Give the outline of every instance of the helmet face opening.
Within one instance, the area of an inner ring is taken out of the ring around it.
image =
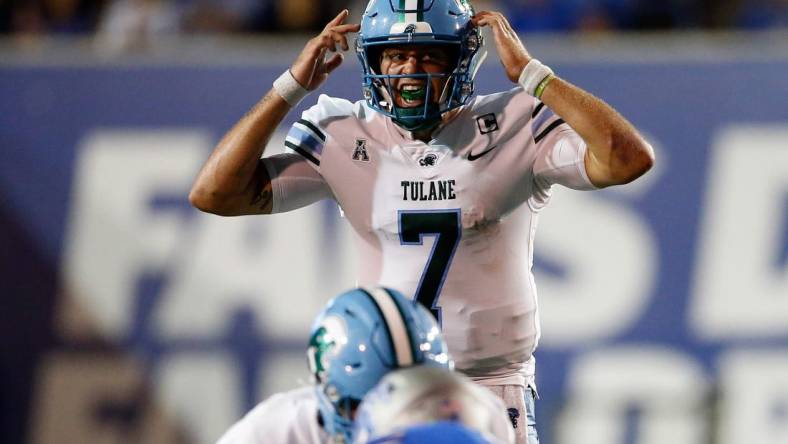
[[[336,405],[337,412],[340,416],[346,419],[353,420],[356,412],[361,402],[361,399],[349,398],[343,398],[337,402],[337,407]]]
[[[371,0],[362,19],[360,35],[356,41],[356,51],[363,70],[363,83],[364,99],[371,108],[391,118],[397,124],[411,131],[433,127],[440,122],[443,114],[467,103],[474,93],[474,78],[477,70],[484,58],[483,39],[478,29],[470,22],[474,12],[467,3],[459,0]],[[395,47],[417,47],[421,45],[436,47],[449,52],[449,69],[443,73],[388,74],[380,71],[381,55],[385,49]],[[409,78],[420,83],[426,81],[428,92],[424,101],[417,107],[400,106],[396,103],[394,85],[403,78]],[[441,91],[435,91],[436,85],[441,85]]]
[[[400,49],[404,51],[424,49],[431,52],[438,51],[445,55],[444,59],[452,69],[448,69],[444,74],[450,74],[453,68],[458,65],[460,48],[458,44],[454,43],[435,43],[426,39],[422,39],[410,43],[404,42],[400,43],[389,41],[368,45],[365,51],[369,62],[370,73],[382,74],[381,67],[381,62],[385,50],[393,48]]]
[[[420,129],[427,129],[440,122],[442,114],[450,110],[445,105],[447,101],[445,97],[450,90],[451,76],[447,74],[418,73],[402,75],[379,75],[371,76],[381,99],[378,104],[382,110],[401,126],[410,131],[416,131]],[[396,90],[395,84],[398,79],[407,79],[424,82],[422,90],[414,99],[421,103],[415,106],[400,106],[397,101],[408,101],[407,91],[401,90]],[[436,84],[443,84],[439,91],[440,97],[436,99]]]

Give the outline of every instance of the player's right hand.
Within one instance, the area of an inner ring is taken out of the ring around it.
[[[328,23],[321,33],[309,41],[291,67],[291,73],[298,82],[309,91],[316,89],[327,79],[328,75],[342,63],[344,57],[342,53],[337,51],[338,46],[343,52],[349,49],[347,33],[360,31],[360,24],[343,24],[350,12],[346,9],[338,14],[335,18]],[[329,57],[326,57],[327,52],[335,53]]]
[[[489,26],[492,31],[498,54],[507,76],[512,81],[517,83],[524,68],[532,58],[505,16],[499,12],[489,11],[480,11],[474,15],[472,20],[474,25],[481,27]]]

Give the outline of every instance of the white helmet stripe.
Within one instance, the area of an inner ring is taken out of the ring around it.
[[[419,0],[405,0],[405,10],[411,11],[415,11],[420,8]],[[417,12],[409,12],[404,14],[404,23],[415,23],[419,21]]]
[[[397,363],[399,367],[405,367],[413,365],[414,361],[413,353],[407,328],[404,320],[400,311],[392,297],[385,289],[379,287],[370,289],[364,288],[373,298],[380,308],[389,331],[394,346]]]

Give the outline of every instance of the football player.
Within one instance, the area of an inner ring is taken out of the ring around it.
[[[393,370],[419,365],[450,370],[451,364],[436,321],[424,307],[391,289],[377,287],[351,290],[332,299],[315,320],[311,332],[307,355],[314,385],[275,395],[260,403],[221,437],[217,444],[339,444],[350,443],[352,439],[353,418],[362,398],[384,375]]]
[[[191,203],[202,210],[223,215],[283,213],[326,198],[337,202],[356,234],[359,259],[358,280],[364,285],[381,284],[414,296],[437,316],[458,369],[467,376],[499,393],[517,421],[518,442],[526,442],[533,418],[535,354],[540,332],[536,289],[531,271],[533,247],[539,213],[549,202],[553,184],[585,191],[630,182],[643,174],[654,164],[653,150],[633,126],[606,103],[556,75],[549,67],[532,57],[501,13],[485,11],[475,13],[467,0],[371,0],[359,24],[345,23],[349,11],[341,11],[303,50],[289,69],[275,81],[273,89],[221,139],[199,174],[190,194]],[[323,95],[291,127],[284,144],[294,152],[262,158],[266,143],[284,117],[306,94],[317,89],[343,61],[342,51],[350,49],[348,34],[359,32],[354,49],[361,63],[364,100],[353,102]],[[474,96],[474,77],[484,54],[481,28],[489,28],[512,90],[485,96]]]
[[[404,430],[420,425],[445,421],[453,421],[478,432],[488,441],[499,444],[514,443],[514,432],[503,401],[486,389],[472,382],[458,373],[443,369],[420,366],[395,371],[388,374],[364,397],[355,419],[354,438],[357,444],[366,444],[370,442],[377,442],[387,436],[396,436]]]

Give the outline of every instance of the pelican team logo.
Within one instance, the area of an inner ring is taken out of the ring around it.
[[[416,32],[417,26],[414,24],[410,24],[404,29],[403,33],[412,34]]]
[[[347,328],[344,322],[341,318],[334,316],[328,316],[323,320],[310,339],[307,354],[311,372],[316,376],[318,382],[324,381],[326,374],[330,369],[331,359],[337,356],[348,342],[348,333]]]
[[[419,165],[423,167],[431,167],[436,165],[437,163],[438,158],[436,154],[430,153],[420,159],[419,160]]]

